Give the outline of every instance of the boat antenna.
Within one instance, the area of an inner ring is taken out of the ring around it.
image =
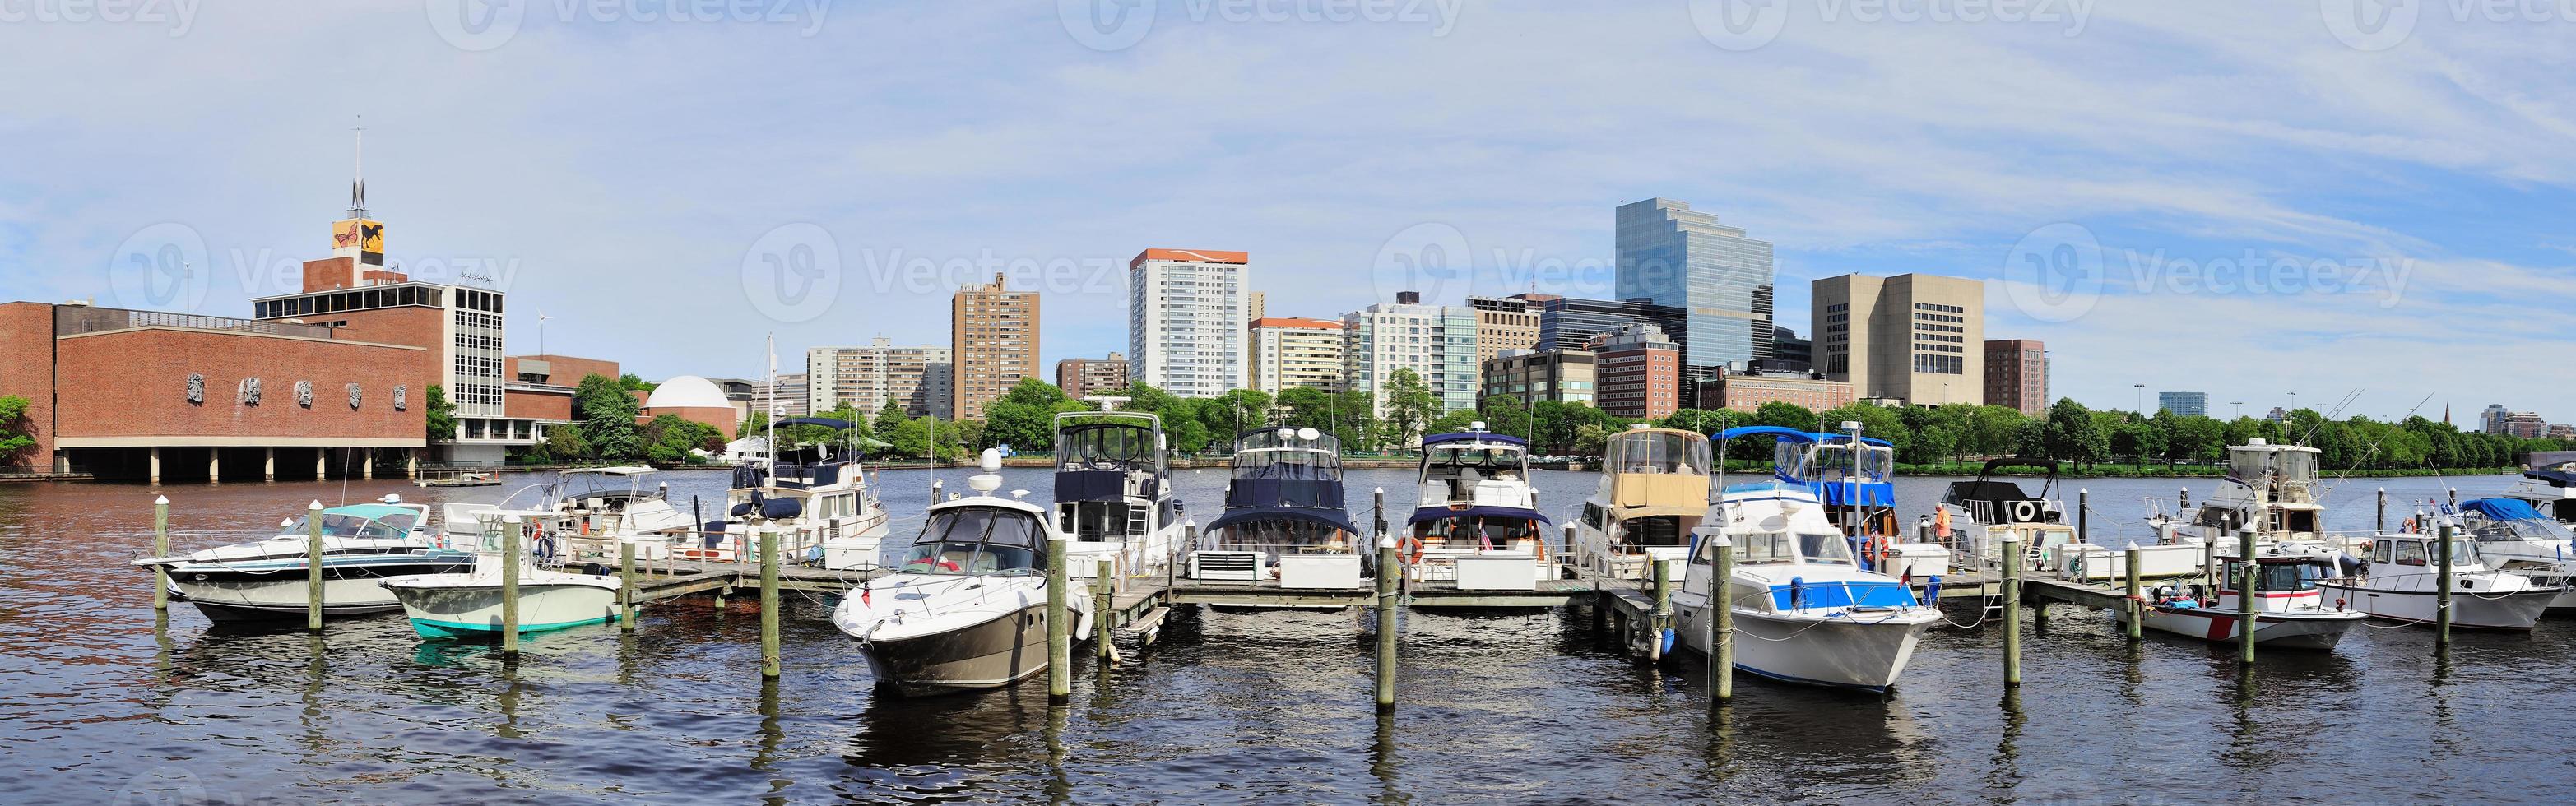
[[[774,331],[766,336],[766,349],[767,372],[766,382],[768,402],[763,413],[764,417],[766,450],[766,473],[769,483],[774,484],[777,460],[780,450],[776,437],[776,419],[779,412],[776,402],[777,376],[777,363]]]

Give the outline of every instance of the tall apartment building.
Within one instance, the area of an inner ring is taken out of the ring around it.
[[[2159,410],[2172,412],[2175,416],[2207,416],[2207,394],[2202,392],[2176,391],[2174,392],[2159,392]]]
[[[1986,377],[1983,329],[1983,282],[1970,279],[1923,274],[1876,277],[1853,274],[1815,280],[1812,287],[1812,321],[1816,323],[1823,370],[1828,379],[1851,383],[1862,398],[1894,399],[1917,405],[1982,404]]]
[[[1130,374],[1129,363],[1123,353],[1111,352],[1106,359],[1061,359],[1056,366],[1056,383],[1067,395],[1076,399],[1085,399],[1097,395],[1118,395],[1128,388]]]
[[[1469,297],[1468,302],[1477,319],[1478,363],[1490,360],[1504,350],[1535,348],[1538,344],[1544,300],[1554,298],[1550,295],[1523,294],[1510,297]]]
[[[1384,417],[1391,411],[1385,385],[1398,369],[1412,369],[1440,401],[1443,412],[1471,408],[1475,406],[1480,378],[1476,356],[1476,317],[1471,308],[1420,304],[1418,292],[1400,292],[1395,304],[1380,303],[1344,316],[1344,378],[1347,389],[1374,393],[1377,416]]]
[[[1643,322],[1657,324],[1670,338],[1687,327],[1682,308],[1637,300],[1613,301],[1563,297],[1547,297],[1541,302],[1540,333],[1536,350],[1581,350],[1596,337],[1622,332],[1631,325]]]
[[[2508,409],[2500,404],[2489,404],[2479,415],[2480,430],[2489,434],[2503,434],[2505,422],[2510,413]]]
[[[1180,397],[1214,397],[1248,385],[1249,253],[1199,250],[1146,249],[1131,260],[1129,280],[1129,348],[1131,377]]]
[[[1715,214],[1692,211],[1686,202],[1655,198],[1619,206],[1615,211],[1616,297],[1681,309],[1682,328],[1665,328],[1665,334],[1679,343],[1686,376],[1704,378],[1728,364],[1752,362],[1773,357],[1774,245],[1747,237],[1744,229],[1722,225]]]
[[[951,411],[947,416],[956,420],[983,420],[986,405],[1004,395],[1024,379],[1041,377],[1038,360],[1040,307],[1037,291],[1008,291],[1004,277],[997,273],[992,283],[962,287],[952,298],[952,326]]]
[[[827,411],[845,403],[873,417],[891,397],[911,416],[949,416],[953,410],[950,398],[952,353],[949,348],[935,345],[899,346],[880,336],[867,346],[832,346],[811,348],[806,355],[810,411]]]
[[[1250,323],[1252,389],[1275,395],[1286,389],[1303,387],[1338,392],[1343,390],[1344,324],[1336,321],[1307,318],[1256,318]]]
[[[2050,372],[2045,346],[2040,340],[1986,340],[1983,346],[1984,354],[1985,404],[2009,407],[2031,416],[2045,415],[2050,404]]]
[[[1547,401],[1596,405],[1597,355],[1587,350],[1541,350],[1511,349],[1481,364],[1482,398],[1507,395],[1528,403]]]
[[[1657,419],[1671,414],[1680,407],[1683,379],[1680,346],[1664,335],[1657,325],[1640,323],[1619,334],[1597,337],[1592,348],[1597,357],[1598,409],[1618,417]]]

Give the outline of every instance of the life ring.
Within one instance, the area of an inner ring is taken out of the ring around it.
[[[2009,513],[2012,522],[2021,523],[2035,522],[2038,517],[2038,506],[2036,502],[2024,500],[2011,502]]]
[[[1409,535],[1400,538],[1397,545],[1399,558],[1406,564],[1419,564],[1423,553],[1424,543],[1419,537]]]

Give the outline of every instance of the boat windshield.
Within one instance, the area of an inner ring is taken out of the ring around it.
[[[400,539],[412,529],[416,516],[409,514],[391,514],[378,519],[353,514],[325,512],[320,516],[323,534],[327,537],[374,539]],[[298,520],[282,534],[297,535],[309,535],[312,527],[311,516]]]
[[[1159,467],[1161,458],[1155,430],[1148,427],[1119,424],[1089,424],[1063,427],[1057,435],[1056,450],[1059,470],[1120,470],[1139,465]]]
[[[2566,543],[2576,539],[2576,534],[2568,526],[2544,520],[2524,519],[2509,519],[2488,521],[2471,529],[2471,535],[2480,542],[2505,542],[2528,541],[2547,543]]]
[[[1272,438],[1258,439],[1248,436],[1238,442],[1237,451],[1231,460],[1232,477],[1238,479],[1308,479],[1329,480],[1341,477],[1336,443],[1326,436],[1314,441]]]
[[[1483,444],[1468,446],[1439,446],[1428,451],[1424,459],[1426,470],[1443,471],[1453,474],[1460,470],[1468,469],[1490,471],[1518,471],[1523,463],[1524,450],[1516,446],[1497,444]]]
[[[1783,532],[1756,532],[1735,535],[1730,538],[1735,543],[1738,565],[1768,565],[1804,562],[1832,564],[1847,564],[1852,560],[1846,537],[1838,533],[1817,532],[1792,534]]]
[[[2284,481],[2312,481],[2316,478],[2317,452],[2295,449],[2288,446],[2246,446],[2231,450],[2230,473],[2242,480],[2260,480],[2276,471]]]
[[[1533,519],[1502,516],[1466,516],[1423,521],[1416,526],[1417,535],[1426,541],[1445,541],[1445,545],[1452,548],[1472,546],[1502,549],[1510,547],[1514,541],[1541,539],[1544,532]]]
[[[1709,442],[1695,434],[1660,431],[1631,431],[1613,435],[1607,447],[1605,465],[1611,472],[1627,474],[1677,474],[1706,475],[1709,458]]]
[[[2262,592],[2296,592],[2316,589],[2316,582],[2336,575],[2331,561],[2319,559],[2292,563],[2284,562],[2261,563],[2258,574],[2258,590]],[[2222,564],[2223,578],[2233,583],[2242,579],[2243,565],[2241,560],[2229,559]],[[2237,585],[2229,583],[2228,588],[2232,589]]]
[[[1871,483],[1886,482],[1893,474],[1893,451],[1888,447],[1861,442],[1855,452],[1853,442],[1845,438],[1834,442],[1800,442],[1781,440],[1776,446],[1775,461],[1779,473],[1787,477],[1807,482],[1848,482]]]
[[[900,570],[910,573],[947,574],[1011,573],[1036,573],[1039,525],[1033,516],[1019,512],[985,508],[966,508],[933,513],[905,557]]]

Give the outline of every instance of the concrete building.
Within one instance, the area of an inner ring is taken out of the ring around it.
[[[1664,335],[1657,325],[1640,323],[1619,334],[1597,337],[1591,349],[1597,355],[1598,409],[1618,417],[1654,419],[1664,417],[1680,408],[1683,379],[1680,346]]]
[[[1476,357],[1476,317],[1471,308],[1420,304],[1418,292],[1399,292],[1396,304],[1381,303],[1344,316],[1344,381],[1348,390],[1372,392],[1377,416],[1386,417],[1390,410],[1386,384],[1399,369],[1412,369],[1440,402],[1443,412],[1475,407],[1480,378]]]
[[[2172,412],[2175,416],[2207,416],[2207,394],[2203,392],[2175,391],[2171,392],[2158,392],[2159,410]]]
[[[1249,253],[1199,250],[1145,249],[1130,261],[1128,328],[1131,377],[1179,397],[1215,397],[1249,384],[1248,347],[1249,302]]]
[[[2547,431],[2548,425],[2545,419],[2533,412],[2510,412],[2503,421],[2503,434],[2522,439],[2533,439],[2542,438]]]
[[[1715,214],[1692,211],[1686,202],[1655,198],[1619,206],[1615,212],[1616,298],[1674,307],[1682,312],[1681,328],[1665,327],[1665,334],[1681,345],[1685,374],[1694,379],[1712,375],[1725,365],[1774,358],[1774,271],[1772,243],[1748,238],[1744,229],[1722,225]]]
[[[103,480],[247,481],[404,475],[415,468],[426,445],[426,384],[439,367],[435,352],[418,344],[371,341],[317,325],[15,301],[0,305],[0,394],[27,398],[24,427],[35,443],[0,463],[91,474]]]
[[[2500,404],[2490,404],[2484,408],[2479,417],[2480,430],[2489,434],[2505,434],[2505,424],[2510,412],[2507,408]]]
[[[1481,365],[1482,398],[1506,394],[1527,403],[1550,401],[1596,405],[1597,354],[1586,350],[1538,350],[1516,349],[1506,351]]]
[[[1819,333],[1817,340],[1825,378],[1853,384],[1860,397],[1900,399],[1915,405],[1982,404],[1986,378],[1983,326],[1983,282],[1969,279],[1922,274],[1876,277],[1853,274],[1815,280],[1812,287],[1812,316]]]
[[[1756,412],[1764,403],[1778,402],[1791,404],[1816,412],[1826,411],[1854,403],[1858,399],[1851,384],[1822,379],[1807,373],[1727,372],[1698,382],[1698,407],[1707,410],[1722,409],[1748,413]]]
[[[1122,394],[1130,385],[1130,364],[1122,353],[1110,352],[1106,359],[1061,359],[1056,366],[1056,383],[1068,396],[1078,399],[1089,399],[1097,396]]]
[[[1538,344],[1544,301],[1552,296],[1524,294],[1511,297],[1469,297],[1468,302],[1477,319],[1477,360],[1481,363],[1490,360],[1504,350],[1536,348]]]
[[[2011,339],[1984,341],[1984,404],[2009,407],[2031,416],[2043,416],[2051,404],[2049,363],[2044,343],[2036,340]]]
[[[1799,337],[1796,331],[1785,327],[1773,326],[1774,357],[1752,361],[1752,369],[1757,372],[1792,374],[1805,374],[1813,371],[1812,344],[1810,340]]]
[[[1004,277],[997,273],[992,283],[963,287],[952,297],[952,327],[951,410],[947,416],[953,420],[982,420],[985,406],[1005,394],[1024,379],[1041,377],[1038,361],[1040,310],[1037,292],[1006,290]]]
[[[2576,440],[2576,424],[2558,423],[2549,425],[2544,435],[2545,439],[2564,440]]]
[[[1275,396],[1285,389],[1305,387],[1337,393],[1343,389],[1344,326],[1341,322],[1308,318],[1279,317],[1254,319],[1251,323],[1252,358],[1251,362],[1252,388]]]
[[[826,412],[845,403],[873,418],[889,398],[897,401],[911,417],[938,415],[945,417],[951,412],[950,348],[933,345],[897,346],[881,336],[866,346],[813,347],[807,352],[808,409]]]
[[[1622,332],[1632,325],[1643,322],[1657,324],[1669,336],[1681,332],[1687,322],[1681,308],[1656,304],[1642,300],[1612,301],[1564,297],[1547,297],[1541,303],[1540,334],[1536,350],[1581,350],[1598,336]]]
[[[497,442],[505,447],[543,442],[552,428],[573,424],[573,400],[580,383],[592,374],[613,380],[621,377],[620,365],[613,361],[558,355],[508,356],[504,363],[504,375],[509,379],[504,388],[507,433],[495,433],[491,422],[461,421],[459,442]]]

